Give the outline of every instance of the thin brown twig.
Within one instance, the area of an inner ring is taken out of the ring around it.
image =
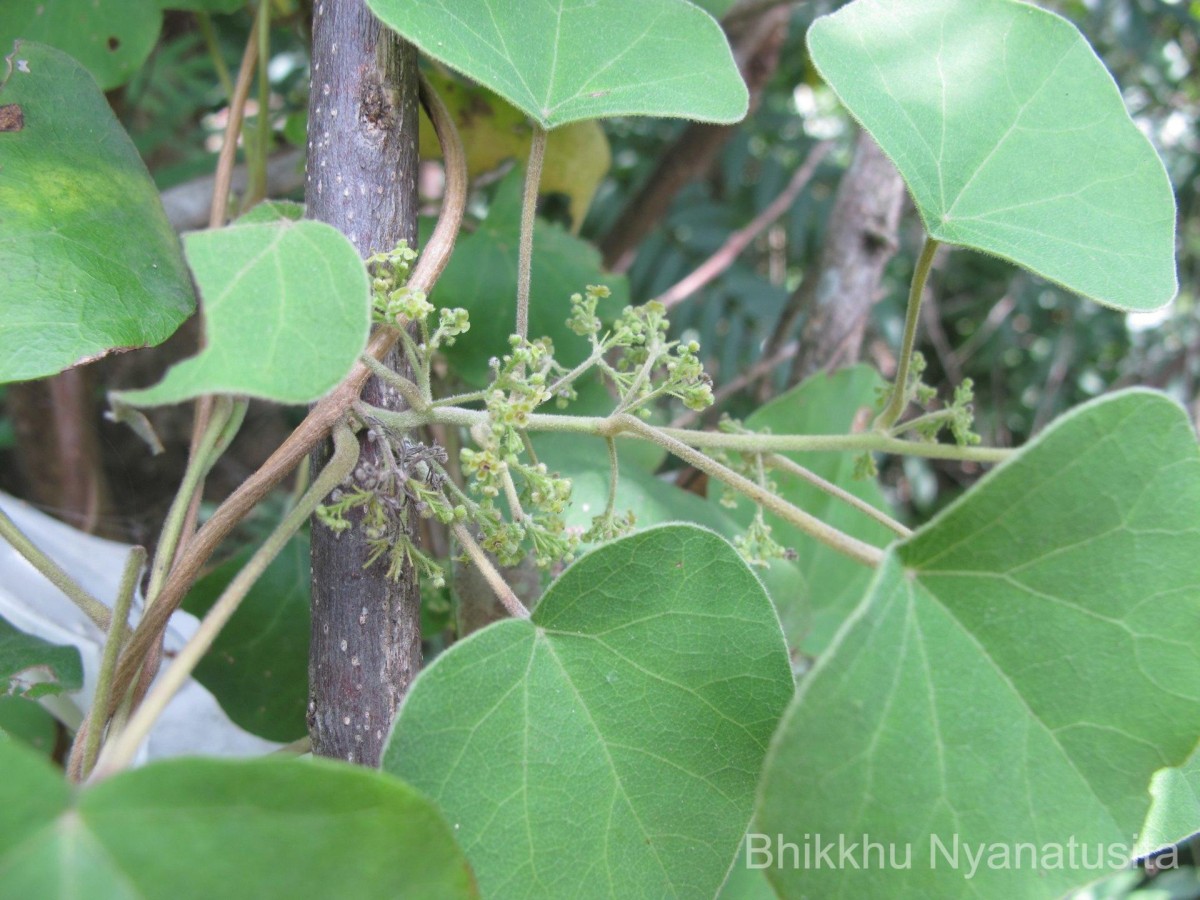
[[[833,141],[822,141],[813,147],[803,163],[796,171],[784,191],[755,217],[748,225],[730,235],[718,250],[685,277],[659,295],[658,300],[669,310],[698,291],[731,266],[741,253],[766,229],[789,210],[799,195],[810,182],[818,166],[835,146]]]

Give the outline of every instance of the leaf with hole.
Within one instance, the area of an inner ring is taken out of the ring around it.
[[[966,246],[1007,259],[1075,292],[1122,310],[1149,310],[1165,305],[1176,295],[1174,196],[1165,171],[1154,149],[1129,116],[1113,78],[1074,26],[1051,12],[1014,0],[858,0],[813,24],[808,33],[810,55],[821,74],[899,168],[913,196],[928,233],[939,241]]]
[[[758,581],[725,540],[696,526],[675,525],[652,529],[601,547],[579,560],[552,585],[529,620],[500,621],[453,646],[418,677],[405,701],[385,751],[383,767],[430,794],[448,816],[488,896],[714,896],[742,839],[766,743],[792,693],[792,679],[778,618]]]
[[[191,758],[154,763],[75,791],[55,769],[11,741],[0,748],[0,891],[5,897],[105,899],[110,898],[244,898],[320,896],[454,898],[477,898],[471,872],[444,819],[427,800],[393,777],[331,761],[272,758],[238,761]]]
[[[911,848],[911,868],[792,868],[788,856],[768,873],[782,896],[879,896],[1012,898],[1057,896],[1126,861],[1149,806],[1151,775],[1188,758],[1200,728],[1200,536],[1200,450],[1185,411],[1162,395],[1133,390],[1087,404],[1063,417],[907,541],[892,547],[860,606],[804,680],[771,746],[753,830],[801,845],[808,835],[866,835],[883,847]],[[1013,865],[950,863],[941,849],[1033,846],[1039,862]],[[1086,869],[1080,845],[1099,869]],[[1045,864],[1057,846],[1063,861]]]
[[[162,12],[157,0],[38,0],[38,2],[10,2],[0,5],[0,47],[6,53],[14,40],[35,41],[55,47],[74,58],[90,72],[103,90],[111,90],[128,82],[148,58],[158,39],[162,23]]]
[[[418,4],[406,0],[368,0],[368,6],[384,23],[431,56],[499,94],[546,129],[585,119],[633,115],[662,116],[725,123],[737,122],[747,113],[748,95],[723,32],[712,16],[685,0],[548,0],[536,3],[513,3],[506,0],[434,0]]]
[[[0,681],[6,685],[3,693],[34,697],[61,692],[79,690],[82,686],[83,673],[80,654],[74,647],[56,645],[21,631],[0,617]]]
[[[366,345],[370,316],[367,270],[353,246],[337,229],[321,222],[280,220],[190,233],[184,239],[187,257],[201,292],[206,341],[199,354],[174,365],[159,384],[147,389],[119,392],[118,400],[137,407],[181,402],[205,394],[237,394],[294,404],[313,402],[337,385],[348,373]]]
[[[0,108],[9,109],[13,129],[0,131],[0,305],[0,382],[40,378],[115,350],[155,345],[166,339],[194,311],[194,296],[176,235],[167,220],[157,190],[137,152],[94,81],[79,64],[57,49],[24,41],[9,58],[11,68],[0,89]]]

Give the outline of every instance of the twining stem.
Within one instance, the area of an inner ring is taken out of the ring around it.
[[[927,235],[912,277],[897,371],[891,394],[887,405],[873,424],[878,431],[889,432],[903,413],[908,403],[908,381],[924,289],[937,250],[940,245],[938,241]]]
[[[236,82],[229,97],[227,122],[215,173],[208,228],[218,228],[225,224],[239,137],[244,118],[244,112],[259,51],[258,33],[260,16],[256,16],[247,39]],[[190,494],[190,501],[177,525],[177,538],[173,543],[173,555],[169,558],[156,551],[155,562],[162,558],[168,567],[174,562],[174,554],[183,552],[195,528],[201,499],[201,491],[197,489]],[[195,458],[199,452],[201,439],[207,433],[214,402],[213,396],[202,396],[195,401],[189,458]],[[147,591],[147,601],[153,600],[154,594]],[[270,0],[261,0],[265,4]]]
[[[520,231],[518,270],[516,333],[523,340],[528,338],[528,322],[534,231],[537,202],[547,136],[546,130],[534,122],[525,179]]]
[[[154,684],[124,729],[105,748],[92,776],[92,780],[102,779],[129,765],[137,749],[169,702],[184,684],[258,579],[329,493],[350,474],[358,460],[359,444],[350,427],[343,425],[334,431],[334,450],[329,462],[313,482],[299,503],[287,513],[281,522],[230,583],[202,620],[196,632]]]
[[[237,78],[228,106],[228,116],[215,174],[213,198],[210,209],[209,228],[220,228],[225,222],[227,211],[233,171],[246,103],[251,85],[259,50],[258,35],[260,18],[256,16],[246,43]]]
[[[249,176],[247,189],[239,207],[244,211],[267,195],[267,159],[271,133],[269,109],[270,99],[270,84],[268,70],[270,55],[271,0],[261,0],[257,11],[258,41],[258,108],[255,133],[252,149],[253,158],[247,160]]]
[[[204,431],[189,457],[181,483],[166,517],[156,550],[146,594],[147,606],[153,603],[174,560],[177,546],[182,538],[189,509],[207,474],[219,454],[214,452],[231,441],[230,427],[235,432],[245,411],[245,403],[228,397],[220,397],[215,400]],[[242,415],[237,415],[239,407]]]
[[[411,408],[418,411],[426,408],[428,404],[419,387],[414,383],[372,356],[367,354],[362,354],[359,359],[380,380],[396,389]]]
[[[486,580],[507,612],[515,618],[530,618],[530,613],[504,581],[495,567],[463,524],[458,522],[452,526],[455,536]]]
[[[911,536],[913,532],[901,523],[875,507],[785,456],[778,454],[768,454],[759,458],[770,468],[782,470],[812,485],[827,494],[845,503],[884,526],[903,538]]]
[[[65,595],[101,629],[107,630],[112,616],[107,606],[95,597],[30,540],[4,511],[0,508],[0,536],[37,570]]]
[[[344,417],[372,372],[364,365],[358,364],[337,388],[320,401],[278,449],[224,501],[181,551],[153,606],[146,611],[121,656],[114,681],[114,696],[123,696],[141,670],[144,661],[158,643],[172,613],[179,606],[203,565],[222,540],[312,451]],[[411,288],[429,293],[447,264],[461,226],[468,188],[465,152],[452,116],[428,80],[421,77],[421,97],[441,143],[447,178],[442,210],[434,230],[407,282]],[[377,359],[383,359],[399,338],[397,329],[387,327],[378,329],[372,336],[366,352]]]
[[[109,708],[113,676],[119,651],[126,637],[128,615],[136,589],[138,577],[146,561],[146,550],[139,545],[130,549],[114,603],[112,622],[105,641],[90,713],[76,735],[67,767],[68,775],[76,782],[81,782],[90,773],[100,747],[106,722],[105,710]]]

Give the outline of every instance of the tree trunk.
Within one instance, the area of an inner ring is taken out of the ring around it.
[[[400,239],[416,240],[417,201],[416,188],[418,111],[416,51],[378,23],[361,0],[317,0],[314,6],[306,197],[308,216],[339,228],[363,255],[392,248]],[[361,529],[355,527],[339,535],[314,524],[312,540],[312,637],[310,655],[308,721],[313,753],[376,767],[397,707],[420,665],[419,584],[410,569],[397,582],[386,578],[386,560],[364,569],[368,551]],[[395,392],[372,380],[363,396],[377,406],[399,409],[403,405]],[[375,460],[374,445],[363,441],[360,469],[368,469]],[[314,462],[324,463],[327,447]],[[394,353],[390,365],[400,363]]]
[[[797,320],[805,318],[789,381],[795,383],[820,370],[830,371],[858,360],[866,322],[879,293],[884,269],[896,251],[898,226],[905,195],[903,182],[897,170],[865,131],[858,136],[854,157],[839,186],[817,264],[809,268],[787,304],[778,329],[762,355],[769,358],[786,343]]]

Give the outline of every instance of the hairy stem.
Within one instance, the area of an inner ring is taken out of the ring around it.
[[[97,757],[106,723],[103,711],[109,708],[113,676],[119,652],[126,636],[128,615],[136,589],[138,576],[146,561],[146,550],[139,545],[131,549],[124,568],[113,610],[112,623],[107,634],[90,712],[76,735],[67,768],[70,777],[76,782],[81,782],[88,776]]]
[[[208,472],[215,460],[214,453],[234,413],[234,401],[228,397],[221,397],[215,400],[203,432],[189,457],[181,483],[166,517],[155,553],[146,598],[147,607],[153,603],[175,558],[176,550],[186,529],[188,514]]]
[[[616,444],[614,438],[606,435],[605,441],[610,463],[610,481],[605,515],[610,519],[615,515],[615,511],[619,478],[619,461]]]
[[[620,428],[636,433],[657,444],[682,460],[741,493],[818,541],[858,562],[876,568],[882,561],[884,551],[850,536],[828,525],[704,454],[631,415],[622,415],[615,418]]]
[[[102,779],[129,765],[137,749],[169,702],[184,684],[253,586],[292,537],[303,525],[328,494],[349,475],[357,462],[359,447],[357,439],[349,427],[343,425],[334,431],[334,451],[327,465],[315,479],[299,503],[289,511],[267,539],[230,583],[202,620],[195,634],[181,650],[147,695],[124,729],[105,749],[95,769],[93,780]]]
[[[467,552],[472,561],[483,575],[505,609],[515,618],[530,618],[529,611],[504,581],[494,566],[463,524],[457,522],[452,526],[456,538]]]
[[[760,457],[770,468],[779,469],[795,476],[864,514],[903,538],[909,537],[913,532],[901,523],[875,507],[785,456],[778,454],[768,454],[764,457]]]
[[[90,593],[27,537],[4,511],[0,508],[0,536],[9,544],[40,573],[69,598],[98,627],[108,630],[112,615],[107,606]]]
[[[903,413],[908,403],[908,382],[912,356],[919,321],[920,309],[925,286],[939,243],[927,235],[915,268],[911,284],[897,372],[888,404],[876,419],[875,428],[886,433],[893,427]]]
[[[999,463],[1013,455],[1015,449],[944,444],[900,439],[877,433],[819,435],[761,434],[755,433],[735,434],[664,427],[656,427],[664,435],[694,448],[727,450],[746,454],[792,452],[874,452],[930,458],[989,463]],[[407,430],[431,424],[459,426],[469,428],[490,423],[489,411],[450,407],[433,407],[423,412],[410,411],[396,412],[363,405],[363,413],[396,430]],[[531,432],[545,432],[642,437],[613,427],[613,417],[594,417],[535,413],[528,416],[526,428]]]
[[[516,334],[527,340],[533,244],[537,202],[547,136],[547,132],[539,124],[534,123],[525,179],[520,232],[516,326]]]

